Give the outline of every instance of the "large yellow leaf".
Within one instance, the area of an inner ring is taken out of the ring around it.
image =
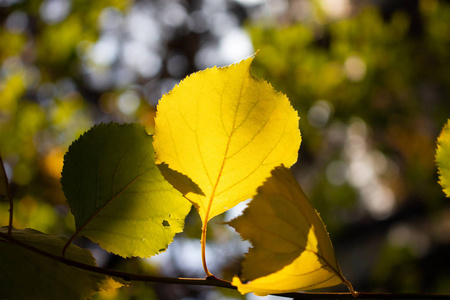
[[[169,168],[162,166],[161,170],[167,179],[189,199],[197,208],[204,224],[210,219],[252,196],[274,167],[281,164],[289,166],[296,162],[301,139],[298,127],[298,116],[285,95],[277,92],[267,82],[253,78],[250,72],[253,57],[227,67],[208,69],[191,75],[185,79],[169,93],[163,96],[158,105],[155,125],[154,146],[158,164],[167,164]],[[179,172],[191,180],[177,180],[176,176],[181,179]],[[166,172],[170,169],[177,172]]]
[[[334,250],[326,230],[321,219],[306,197],[301,188],[288,168],[281,166],[274,170],[271,177],[258,190],[257,194],[241,216],[228,223],[239,232],[244,239],[250,240],[253,246],[246,256],[242,266],[241,278],[234,277],[232,283],[243,294],[251,292],[261,296],[271,294],[315,289],[332,286],[344,283],[353,291],[350,284],[343,276],[334,254]]]

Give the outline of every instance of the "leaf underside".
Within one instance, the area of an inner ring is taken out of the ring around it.
[[[234,277],[232,282],[242,294],[252,292],[260,296],[271,294],[315,289],[337,285],[346,281],[343,276],[335,257],[333,247],[322,221],[288,168],[282,166],[275,169],[245,210],[242,215],[229,222],[243,238],[249,240],[253,246],[246,255],[242,267],[242,273],[240,278]]]
[[[111,123],[97,125],[92,128],[71,145],[65,157],[61,182],[69,205],[75,218],[77,232],[92,240],[108,251],[127,257],[135,256],[148,257],[166,249],[173,239],[175,234],[183,230],[184,220],[192,205],[164,179],[154,161],[154,152],[151,138],[142,126],[135,124],[121,124]]]
[[[0,289],[2,299],[75,299],[86,299],[98,291],[118,288],[123,285],[108,276],[87,271],[68,266],[64,264],[38,254],[0,238]],[[44,234],[31,229],[13,230],[12,234],[15,239],[34,247],[56,255],[61,253],[65,240],[61,238]],[[90,265],[97,265],[90,251],[71,245],[66,254],[67,258]],[[6,234],[8,228],[2,227],[0,232]]]
[[[163,163],[173,170],[190,178],[191,182],[183,186],[176,186],[196,207],[204,224],[212,218],[254,195],[255,191],[270,174],[271,169],[280,164],[291,165],[296,162],[301,139],[298,127],[298,116],[286,96],[275,91],[269,83],[255,78],[250,73],[252,57],[237,64],[222,68],[214,68],[195,73],[186,78],[169,93],[163,96],[158,105],[155,127],[154,145],[158,164]],[[169,176],[163,170],[163,174],[170,181]]]
[[[443,129],[437,141],[436,162],[438,168],[439,178],[439,182],[443,189],[447,197],[450,197],[450,119],[449,119]]]

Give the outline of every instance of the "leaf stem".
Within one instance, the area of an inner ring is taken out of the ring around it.
[[[207,222],[203,222],[201,240],[201,244],[202,260],[203,268],[208,279],[215,276],[213,274],[209,272],[206,261],[206,240],[207,226]]]
[[[79,262],[60,256],[52,254],[15,239],[14,237],[0,232],[0,238],[4,239],[16,245],[48,258],[70,266],[99,274],[120,278],[126,281],[135,281],[155,283],[177,284],[220,287],[235,290],[238,289],[228,281],[219,279],[214,276],[203,278],[180,278],[143,275],[112,270],[86,264]],[[450,299],[450,294],[414,293],[373,293],[357,292],[354,296],[352,293],[314,292],[295,292],[291,293],[272,294],[281,297],[297,299],[374,299]]]
[[[346,285],[350,292],[353,297],[353,298],[357,299],[359,294],[359,292],[356,292],[353,287],[351,283],[347,280],[344,277],[344,282],[342,282]]]
[[[79,230],[77,230],[68,240],[64,246],[62,250],[62,255],[64,258],[65,254],[65,253],[67,249],[71,244],[72,242],[78,235]]]
[[[233,134],[235,129],[237,117],[238,110],[241,103],[240,100],[243,91],[244,81],[243,80],[241,87],[239,96],[239,100],[237,103],[233,119],[232,129],[228,138],[221,166],[215,183],[212,190],[211,196],[209,199],[205,217],[201,219],[203,223],[202,230],[201,242],[202,246],[202,260],[203,268],[208,278],[215,276],[211,273],[210,273],[207,267],[206,260],[206,242],[207,224],[209,220],[209,216],[216,192],[218,186],[224,169]]]

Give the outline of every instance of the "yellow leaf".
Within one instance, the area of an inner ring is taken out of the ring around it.
[[[288,168],[281,166],[272,171],[272,176],[258,190],[257,194],[241,216],[228,223],[237,230],[244,239],[250,240],[253,246],[246,255],[242,268],[241,278],[234,276],[232,283],[243,294],[251,292],[261,296],[277,293],[281,293],[315,289],[337,285],[344,282],[354,294],[350,283],[343,276],[334,254],[334,250],[327,232],[321,219],[310,203],[297,182]]]
[[[252,196],[274,167],[281,164],[289,166],[296,162],[301,139],[298,127],[298,116],[286,96],[275,91],[269,83],[255,78],[250,73],[252,57],[237,64],[222,68],[214,68],[195,73],[185,79],[169,93],[163,96],[158,105],[155,125],[154,146],[158,164],[168,164],[167,168],[161,168],[165,178],[173,183],[170,178],[180,173],[190,178],[186,187],[180,187],[180,182],[174,184],[196,207],[204,224],[214,217]],[[177,172],[167,173],[168,168]]]
[[[443,189],[447,197],[450,197],[450,118],[446,124],[443,128],[437,140],[436,162],[438,169],[439,178],[439,182]]]

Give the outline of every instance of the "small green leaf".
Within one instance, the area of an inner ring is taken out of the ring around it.
[[[77,232],[97,243],[106,250],[125,257],[137,256],[148,257],[166,249],[173,239],[175,234],[183,230],[184,220],[192,205],[164,179],[155,163],[152,139],[141,125],[133,124],[121,124],[111,123],[97,125],[92,128],[71,145],[65,157],[61,182],[68,202],[75,217]]]
[[[107,276],[79,269],[69,266],[36,253],[15,244],[7,240],[0,238],[0,290],[2,299],[72,299],[76,300],[88,298],[100,290],[114,289],[124,285]],[[66,240],[58,237],[47,235],[31,229],[12,230],[12,236],[17,240],[39,249],[58,256]],[[95,266],[95,261],[90,252],[73,245],[68,248],[66,257],[79,262]],[[0,232],[6,235],[7,227],[1,227]]]
[[[447,197],[450,197],[450,119],[449,119],[443,129],[440,135],[437,140],[436,164],[437,164],[439,176],[439,182],[443,189]]]

